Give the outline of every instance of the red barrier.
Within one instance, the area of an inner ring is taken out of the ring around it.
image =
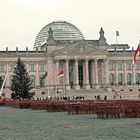
[[[93,114],[97,115],[97,118],[140,118],[140,101],[128,100],[109,100],[103,101],[81,100],[66,100],[62,101],[52,100],[34,100],[30,101],[26,100],[20,101],[16,101],[12,100],[14,101],[8,101],[0,102],[0,105],[6,106],[17,107],[22,109],[26,109],[30,108],[34,110],[45,110],[49,112],[54,112],[67,111],[69,115],[70,114],[74,115],[83,114]]]

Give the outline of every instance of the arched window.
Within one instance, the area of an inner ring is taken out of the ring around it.
[[[140,85],[140,73],[137,73],[136,76],[136,84]]]
[[[119,62],[118,63],[118,70],[122,70],[123,68],[123,62],[121,61]]]
[[[9,79],[9,81],[10,87],[12,85],[13,75],[11,75]]]
[[[109,81],[110,85],[114,85],[114,74],[110,74],[109,77]]]
[[[131,70],[132,68],[132,62],[127,62],[126,64],[126,68],[127,70]]]
[[[0,63],[0,72],[4,72],[5,68],[4,69],[5,65],[2,63]]]
[[[30,63],[29,66],[29,70],[30,72],[34,72],[35,70],[35,64],[34,63]]]
[[[9,72],[13,72],[16,65],[17,64],[9,64]]]
[[[131,74],[129,72],[127,75],[127,84],[130,85],[131,85]]]
[[[135,65],[136,70],[139,70],[140,68],[140,63],[138,61]]]
[[[35,87],[35,77],[36,76],[32,75],[30,77],[32,84],[32,85],[30,86]]]
[[[45,71],[45,65],[46,64],[42,63],[40,65],[40,71],[43,72]]]
[[[110,62],[109,65],[109,70],[114,70],[114,62]]]
[[[122,85],[123,81],[123,77],[122,73],[119,73],[118,76],[118,85]]]

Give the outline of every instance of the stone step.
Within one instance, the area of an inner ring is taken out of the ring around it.
[[[66,95],[69,96],[83,96],[87,99],[93,100],[97,99],[94,97],[100,96],[102,100],[103,99],[104,99],[105,96],[109,96],[107,97],[112,98],[112,95],[111,94],[107,92],[107,90],[101,88],[99,89],[93,89],[85,90],[87,89],[74,90],[76,89],[68,90],[66,91]]]
[[[78,90],[72,89],[73,90],[68,90],[65,92],[78,93],[108,93],[108,91],[104,89],[88,89],[90,90],[82,89]]]

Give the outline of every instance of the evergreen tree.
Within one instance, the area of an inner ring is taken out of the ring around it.
[[[20,58],[20,56],[17,61],[16,66],[13,73],[14,73],[11,86],[10,88],[12,91],[11,98],[16,99],[30,99],[31,97],[31,95],[29,91],[32,89],[31,85],[32,83],[30,79],[29,75],[23,61]]]

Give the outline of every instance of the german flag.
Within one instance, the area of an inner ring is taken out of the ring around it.
[[[136,51],[135,50],[134,57],[134,62],[136,62],[137,58],[137,56],[140,57],[139,55],[140,49],[140,42],[139,44]]]
[[[57,76],[64,76],[64,72],[62,71],[58,73]]]

